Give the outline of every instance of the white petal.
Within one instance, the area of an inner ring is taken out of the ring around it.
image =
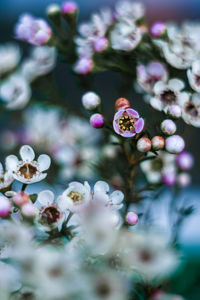
[[[0,163],[0,175],[3,171],[3,166],[1,162]]]
[[[121,191],[117,190],[115,191],[111,194],[110,198],[114,205],[115,204],[119,204],[123,201],[124,197],[124,195]]]
[[[154,87],[154,93],[158,95],[162,93],[166,88],[166,84],[164,82],[160,81],[156,83]]]
[[[28,161],[30,162],[34,160],[35,156],[34,150],[29,145],[25,145],[21,147],[20,150],[20,155],[23,161]]]
[[[43,190],[45,191],[40,192],[38,195],[37,201],[43,206],[47,206],[52,204],[54,200],[54,195],[52,191],[48,190]]]
[[[102,181],[98,181],[94,186],[94,190],[95,194],[97,192],[108,193],[109,191],[109,186],[106,182]]]
[[[192,65],[192,71],[195,75],[200,76],[200,61],[198,60],[199,61],[195,61]]]
[[[162,102],[159,98],[154,97],[150,99],[150,105],[157,110],[162,111],[163,107]]]
[[[106,204],[109,202],[109,198],[108,194],[104,193],[103,193],[100,191],[95,191],[94,196],[94,201],[97,201]]]
[[[72,203],[70,203],[69,199],[71,200],[70,198],[66,197],[62,195],[63,196],[59,196],[57,199],[57,201],[56,201],[58,206],[61,211],[63,211],[70,210],[70,209],[72,205]]]
[[[6,163],[6,168],[7,170],[16,171],[17,169],[18,162],[19,162],[17,157],[14,155],[9,155],[6,159],[5,165]]]
[[[192,97],[192,101],[196,106],[200,106],[200,94],[196,93],[195,94],[194,93]]]
[[[189,101],[190,95],[190,94],[186,92],[184,92],[180,93],[177,97],[178,101],[178,103],[180,106],[184,106],[185,103]]]
[[[170,79],[168,85],[171,90],[172,88],[172,90],[177,92],[183,89],[185,85],[183,81],[178,79]]]
[[[43,154],[39,156],[37,162],[38,160],[39,168],[41,172],[48,169],[50,167],[51,161],[50,157],[48,155],[44,154]]]

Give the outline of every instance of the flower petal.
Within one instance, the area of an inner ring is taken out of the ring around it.
[[[135,126],[135,132],[138,133],[139,133],[143,130],[144,126],[144,120],[145,119],[141,118],[135,123],[134,128]]]
[[[20,155],[23,161],[28,161],[30,162],[34,160],[35,156],[34,150],[29,145],[25,145],[21,147],[19,153],[20,151]]]
[[[107,193],[108,193],[110,188],[109,187],[109,186],[106,182],[102,181],[98,181],[94,186],[94,193],[98,192]]]
[[[52,191],[48,190],[43,190],[45,191],[40,192],[38,195],[37,201],[43,206],[47,206],[52,204],[54,200],[54,195]]]
[[[113,192],[110,196],[110,198],[113,204],[119,204],[123,201],[124,197],[124,195],[121,191],[117,190]]]
[[[169,81],[168,85],[171,90],[172,88],[172,90],[177,92],[183,89],[185,85],[183,81],[175,78],[176,79],[173,79],[169,80]]]
[[[166,84],[164,82],[160,81],[156,83],[154,87],[154,93],[157,95],[161,94],[166,88]]]
[[[48,169],[50,167],[51,161],[50,157],[48,155],[44,154],[43,154],[39,156],[37,162],[38,160],[39,168],[41,172]]]
[[[7,170],[16,171],[17,169],[18,162],[19,162],[17,157],[14,155],[9,155],[6,159],[5,165],[6,163],[6,168]]]

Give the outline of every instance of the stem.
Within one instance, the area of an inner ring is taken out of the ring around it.
[[[27,184],[23,183],[21,190],[22,191],[24,192],[27,186]]]

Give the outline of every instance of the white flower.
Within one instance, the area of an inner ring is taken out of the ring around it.
[[[110,35],[111,45],[113,49],[118,50],[127,51],[131,51],[137,47],[140,42],[142,38],[142,32],[140,28],[130,19],[124,19],[122,20],[121,20],[115,25],[113,30],[112,30]]]
[[[0,190],[2,190],[10,186],[12,183],[14,179],[11,172],[7,170],[4,171],[3,168],[2,164],[0,162]]]
[[[68,210],[72,212],[79,212],[85,208],[87,206],[91,199],[91,190],[89,184],[86,182],[82,184],[78,182],[71,182],[68,188],[64,191],[62,195],[58,197],[57,202],[59,206],[63,210]]]
[[[28,184],[34,183],[43,180],[47,175],[47,173],[43,173],[43,171],[47,170],[50,166],[51,161],[49,156],[45,154],[43,154],[39,156],[37,161],[34,160],[35,156],[35,154],[32,148],[28,145],[25,145],[20,148],[20,155],[22,160],[18,160],[17,156],[13,155],[9,155],[6,159],[6,166],[8,170],[12,171],[13,175],[14,178],[19,181],[23,183]]]
[[[0,78],[7,73],[8,73],[16,68],[20,60],[21,56],[21,52],[17,44],[7,43],[9,44],[2,44],[0,47]]]
[[[20,75],[14,74],[7,80],[0,85],[0,97],[5,104],[5,106],[9,109],[13,110],[14,109],[20,109],[24,107],[29,101],[31,97],[31,90],[29,85],[25,78]]]
[[[124,198],[124,194],[121,191],[117,190],[109,194],[110,187],[109,186],[106,182],[102,181],[98,181],[94,186],[94,192],[93,199],[96,203],[96,201],[103,205],[112,209],[113,210],[118,210],[122,208],[123,206],[122,202]]]
[[[130,18],[133,20],[137,20],[143,17],[145,13],[145,8],[143,4],[139,2],[127,1],[122,0],[118,1],[115,7],[116,15],[117,19],[124,18]]]
[[[196,127],[200,127],[200,94],[196,93],[195,93],[190,96],[188,93],[188,96],[189,97],[180,99],[179,104],[181,106],[182,110],[182,117],[184,121],[188,124],[192,125]]]
[[[161,81],[157,82],[154,87],[154,94],[155,94],[150,100],[150,102],[151,106],[157,110],[162,111],[162,110],[167,113],[168,109],[171,105],[176,104],[183,99],[187,98],[188,94],[185,92],[181,92],[181,91],[184,87],[184,82],[178,79],[172,79],[167,82],[169,83],[165,83]]]
[[[187,74],[188,80],[190,85],[193,90],[199,93],[200,91],[200,60],[196,60],[198,61],[193,62],[192,67],[191,69],[188,69]]]
[[[54,47],[42,46],[44,47],[34,47],[31,54],[31,57],[23,62],[21,68],[21,72],[24,77],[30,82],[34,80],[39,76],[41,76],[47,74],[52,71],[52,70],[55,66],[56,62],[56,51]]]

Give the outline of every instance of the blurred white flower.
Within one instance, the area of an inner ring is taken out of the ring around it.
[[[188,69],[187,74],[188,80],[190,85],[193,90],[199,93],[200,91],[200,60],[196,60],[198,61],[193,62],[192,67],[191,69]]]
[[[12,172],[8,171],[7,169],[4,171],[2,163],[0,163],[0,190],[2,190],[10,186],[12,183],[14,179],[12,175]]]
[[[0,47],[0,77],[14,70],[17,66],[19,62],[21,57],[21,53],[20,49],[17,44],[11,43],[7,43],[9,44],[1,44]]]
[[[137,20],[143,17],[144,17],[145,11],[145,6],[140,2],[135,2],[127,0],[122,0],[118,1],[115,7],[115,16],[117,19],[128,18],[129,18],[136,21]]]
[[[43,180],[47,175],[47,173],[42,173],[50,167],[51,161],[49,156],[45,154],[43,154],[39,156],[37,161],[34,160],[35,156],[34,150],[28,145],[25,145],[20,148],[20,155],[22,160],[18,160],[17,156],[13,155],[11,155],[7,156],[6,161],[6,165],[7,169],[11,171],[13,175],[14,179],[15,179],[23,183],[28,184],[34,183]]]
[[[27,81],[23,76],[16,74],[14,74],[5,81],[0,85],[0,96],[1,100],[5,103],[6,108],[13,110],[16,109],[22,109],[29,101],[31,97],[31,90],[29,85]]]
[[[182,110],[182,117],[184,121],[188,124],[192,125],[196,127],[200,127],[200,94],[196,93],[195,93],[191,95],[189,95],[189,93],[187,98],[183,98],[179,100],[179,105],[181,106]]]

